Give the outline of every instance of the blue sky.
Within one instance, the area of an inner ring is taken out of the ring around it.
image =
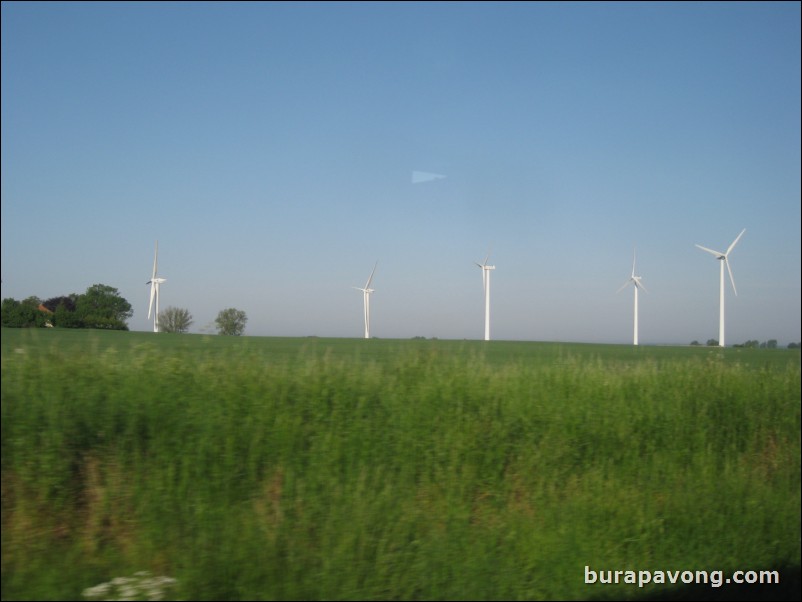
[[[680,343],[718,337],[718,263],[694,243],[724,251],[743,228],[748,230],[730,256],[738,297],[726,290],[727,343],[775,338],[782,344],[800,340],[800,3],[784,3],[74,3],[2,2],[2,298],[55,297],[102,283],[115,287],[134,307],[131,330],[151,330],[146,317],[154,243],[158,239],[162,305],[190,309],[194,332],[209,331],[219,310],[232,307],[247,311],[247,335],[360,337],[362,325],[362,287],[377,260],[371,303],[373,336],[482,339],[484,311],[480,263],[490,250],[493,339],[626,343],[632,340],[632,291],[616,292],[630,275],[633,249],[637,247],[637,270],[650,294],[640,295],[640,343]],[[415,171],[446,176],[420,182]]]

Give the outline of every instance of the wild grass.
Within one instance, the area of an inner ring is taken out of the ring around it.
[[[79,599],[87,588],[142,571],[177,579],[169,594],[178,599],[238,600],[401,599],[483,600],[622,598],[644,595],[637,587],[585,585],[583,568],[634,570],[708,570],[771,569],[800,566],[800,357],[798,351],[665,349],[545,344],[432,341],[332,341],[3,330],[2,353],[2,599]]]

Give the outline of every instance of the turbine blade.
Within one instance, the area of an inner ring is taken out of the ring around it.
[[[154,283],[151,283],[151,290],[149,307],[148,312],[148,319],[152,318],[151,317],[153,303],[155,294],[156,286]]]
[[[728,248],[726,254],[728,255],[743,235],[747,229],[743,229],[741,232],[732,243]]]
[[[616,292],[619,293],[623,290],[629,285],[632,280],[629,280],[623,284]]]
[[[733,276],[729,261],[725,258],[724,261],[726,264],[730,279],[735,295],[737,296],[737,291],[735,285]]]
[[[379,262],[376,262],[368,280],[365,286],[365,290],[369,288],[376,270],[377,264]]]
[[[702,246],[697,244],[695,246],[703,250],[716,256],[716,257],[720,257],[725,256],[725,254]]]
[[[153,268],[152,279],[155,279],[157,273],[157,269],[158,247],[158,241],[156,241],[154,259]]]
[[[637,277],[634,281],[636,287],[643,290],[648,293],[648,291],[644,285],[640,282],[640,277]]]

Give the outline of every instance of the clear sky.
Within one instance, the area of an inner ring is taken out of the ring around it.
[[[361,288],[378,260],[373,286],[371,335],[389,337],[483,338],[484,302],[480,263],[490,250],[492,339],[631,343],[633,291],[615,292],[629,279],[635,247],[638,273],[650,293],[640,295],[640,343],[680,343],[718,338],[719,263],[693,244],[724,251],[743,228],[748,229],[730,256],[738,297],[726,286],[727,344],[775,338],[783,345],[800,340],[800,2],[544,3],[48,3],[2,2],[2,298],[82,293],[95,282],[115,287],[135,307],[130,330],[152,330],[147,314],[154,245],[158,239],[162,305],[189,309],[195,319],[192,332],[211,331],[218,311],[232,306],[248,313],[247,335],[360,337],[363,329]]]

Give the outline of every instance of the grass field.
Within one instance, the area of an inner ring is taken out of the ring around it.
[[[776,599],[788,599],[787,584],[800,576],[800,352],[796,350],[645,347],[515,342],[292,339],[88,331],[2,330],[2,600],[80,599],[87,588],[141,571],[177,580],[165,597],[190,600],[372,600],[383,599],[472,600],[619,599],[683,595],[667,585],[648,586],[585,584],[585,566],[598,570],[777,570],[784,579],[772,592]],[[711,599],[727,599],[734,589],[706,587]]]

